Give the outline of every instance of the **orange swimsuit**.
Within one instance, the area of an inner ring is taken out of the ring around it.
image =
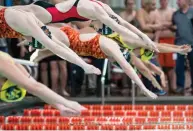
[[[0,38],[21,38],[23,35],[15,31],[7,24],[4,16],[6,8],[4,8],[0,10]]]
[[[100,36],[99,34],[94,37],[93,39],[86,41],[81,41],[79,37],[80,33],[73,29],[74,28],[68,27],[62,27],[61,29],[68,37],[70,44],[70,48],[76,53],[81,56],[92,56],[96,58],[101,59],[107,58],[107,57],[100,48],[99,41]]]

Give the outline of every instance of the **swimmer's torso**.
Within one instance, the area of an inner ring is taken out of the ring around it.
[[[14,31],[7,23],[5,19],[5,14],[6,8],[4,8],[0,10],[0,38],[21,38],[23,35],[18,32]]]
[[[107,57],[103,52],[100,47],[99,42],[100,35],[96,35],[95,37],[90,40],[85,41],[81,41],[79,37],[79,32],[78,32],[70,27],[62,27],[61,29],[68,37],[70,44],[70,48],[79,55],[82,56],[92,56],[99,59],[103,59]]]
[[[43,8],[48,12],[50,13],[52,18],[51,22],[54,23],[58,22],[57,23],[61,22],[62,24],[62,22],[66,23],[74,21],[88,21],[88,19],[83,17],[79,15],[77,11],[77,7],[79,0],[76,0],[72,7],[66,12],[64,13],[59,11],[56,7],[56,6],[46,2],[40,1],[35,2],[32,4],[39,6]]]

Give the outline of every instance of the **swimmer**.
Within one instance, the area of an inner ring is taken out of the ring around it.
[[[85,110],[86,109],[76,102],[68,100],[62,97],[54,92],[44,85],[38,82],[32,77],[30,75],[25,69],[22,65],[19,64],[14,62],[13,58],[9,55],[5,53],[0,51],[0,62],[1,60],[0,69],[0,75],[1,73],[0,82],[3,84],[0,88],[0,99],[6,102],[16,102],[20,101],[24,98],[26,94],[26,90],[33,95],[38,97],[47,103],[59,110],[62,116],[75,116],[80,115],[81,111]]]

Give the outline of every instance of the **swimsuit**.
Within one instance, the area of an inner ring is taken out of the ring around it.
[[[56,5],[53,5],[49,3],[42,1],[38,1],[33,4],[40,6],[48,11],[52,16],[52,23],[68,23],[74,21],[86,21],[90,20],[86,18],[79,15],[77,9],[78,2],[81,0],[76,0],[76,1],[72,7],[71,9],[64,13],[59,11],[55,6]]]
[[[80,34],[77,31],[70,27],[62,27],[61,29],[68,37],[70,44],[70,48],[76,53],[81,56],[92,56],[96,58],[101,59],[107,58],[107,57],[103,52],[100,47],[99,42],[100,35],[98,34],[93,38],[91,40],[85,41],[81,41],[79,37]]]
[[[7,80],[1,85],[3,85],[0,89],[0,100],[7,102],[15,102],[20,101],[24,98],[26,94],[26,90],[23,88],[19,86],[18,86],[12,82],[8,80]],[[6,53],[5,53],[1,51],[0,52],[0,56],[2,60],[4,58],[8,60],[13,64],[15,63],[12,57]],[[1,77],[5,78],[5,76],[0,74],[0,79]]]
[[[5,19],[5,12],[6,8],[4,8],[0,10],[0,38],[21,38],[23,35],[18,32],[17,32],[10,27],[7,23]]]

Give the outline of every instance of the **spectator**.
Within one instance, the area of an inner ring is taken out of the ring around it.
[[[159,0],[160,4],[160,8],[155,10],[152,14],[152,18],[154,18],[155,24],[161,24],[163,25],[163,29],[161,30],[157,30],[155,34],[155,41],[162,43],[174,44],[174,33],[171,29],[172,25],[172,16],[175,10],[175,9],[168,7],[168,0]],[[176,54],[170,53],[166,53],[162,54],[159,54],[159,62],[162,67],[162,68],[167,76],[168,79],[169,93],[170,94],[176,93],[174,91],[175,88],[176,90],[176,75],[174,67],[175,67],[175,58]]]
[[[156,1],[154,0],[141,0],[142,8],[137,11],[136,16],[137,21],[139,24],[139,29],[140,29],[146,34],[153,40],[155,40],[155,36],[154,32],[155,32],[162,29],[162,25],[160,24],[155,24],[154,21],[153,17],[151,15],[152,11],[155,11],[156,7]],[[166,93],[165,91],[161,91],[155,88],[148,79],[143,76],[142,75],[142,79],[146,87],[148,88],[158,95],[165,95]],[[151,60],[151,62],[157,66],[159,66],[156,56],[154,56]],[[160,78],[157,74],[156,76],[156,80],[161,84]]]
[[[153,40],[154,40],[155,36],[154,32],[160,29],[162,29],[162,25],[158,24],[154,24],[154,20],[151,16],[152,10],[153,12],[156,8],[155,4],[156,6],[156,4],[155,0],[143,0],[141,1],[142,7],[142,8],[137,11],[136,16],[137,21],[139,24],[139,29],[140,29],[146,34]]]
[[[151,15],[155,24],[162,25],[163,29],[162,27],[162,30],[158,30],[155,32],[159,32],[155,39],[157,42],[161,36],[161,38],[164,37],[174,37],[174,33],[171,29],[172,27],[171,22],[172,24],[172,16],[175,11],[176,10],[170,7],[168,7],[168,0],[159,0],[160,4],[160,8],[157,9],[151,13]]]
[[[125,0],[125,8],[126,6],[125,10],[120,13],[120,15],[123,19],[132,24],[135,25],[135,23],[136,11],[134,9],[135,5],[135,1],[133,0]]]
[[[189,0],[178,0],[177,3],[179,7],[179,8],[173,15],[172,22],[173,20],[173,25],[175,25],[176,29],[176,35],[175,44],[177,45],[188,44],[192,46],[193,44],[193,23],[193,8],[189,6]],[[176,66],[177,84],[177,92],[180,92],[185,94],[186,96],[186,92],[189,94],[193,94],[193,89],[192,91],[193,83],[193,51],[189,52],[191,53],[188,53],[187,57],[189,61],[191,73],[191,87],[185,88],[185,56],[178,54],[177,55]]]

